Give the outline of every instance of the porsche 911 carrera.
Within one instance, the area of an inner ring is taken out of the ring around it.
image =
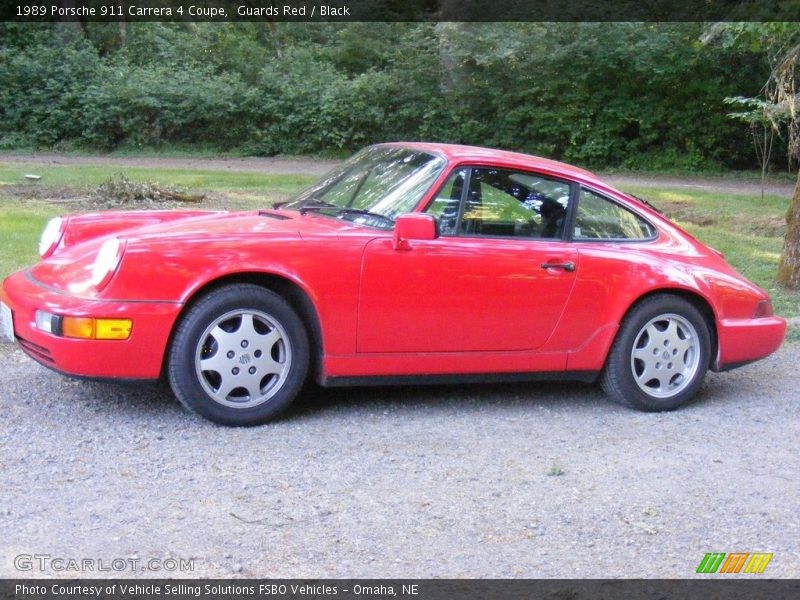
[[[367,147],[285,203],[250,212],[164,210],[115,211],[70,215],[50,220],[41,237],[39,263],[5,278],[1,294],[2,332],[41,365],[73,377],[134,381],[166,379],[182,405],[217,423],[235,426],[264,424],[289,405],[309,379],[323,386],[480,382],[539,379],[598,380],[611,400],[642,411],[674,410],[695,396],[708,370],[725,371],[768,356],[780,346],[786,332],[786,320],[774,315],[769,295],[736,272],[720,253],[702,244],[644,202],[609,186],[590,172],[558,162],[512,152],[446,144],[394,143]]]

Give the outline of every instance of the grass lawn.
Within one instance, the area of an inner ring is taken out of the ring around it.
[[[44,199],[53,196],[64,198],[86,196],[99,184],[118,172],[124,173],[129,179],[181,186],[191,192],[209,194],[205,205],[216,208],[244,209],[265,206],[282,199],[312,181],[314,177],[241,172],[180,169],[124,168],[117,166],[29,166],[17,164],[0,164],[0,278],[37,260],[36,247],[40,233],[48,218],[76,210],[69,204]],[[720,194],[704,191],[655,187],[626,187],[626,191],[648,199],[697,238],[723,252],[734,267],[770,293],[777,314],[789,317],[800,316],[800,293],[788,291],[776,285],[773,280],[781,249],[785,227],[784,216],[789,200],[775,196],[766,197]],[[24,175],[31,172],[41,175],[42,181],[35,183],[26,182]],[[800,340],[800,335],[795,329],[790,337]]]
[[[144,181],[148,180],[206,191],[259,191],[270,190],[274,193],[287,195],[305,184],[312,182],[314,178],[291,175],[269,174],[254,172],[213,171],[188,169],[74,165],[66,166],[27,166],[23,164],[0,163],[0,198],[3,194],[2,186],[26,184],[33,190],[37,186],[64,187],[80,189],[93,188],[117,173],[122,173],[131,180]],[[41,182],[36,184],[25,183],[24,175],[30,173],[34,173],[42,177]]]

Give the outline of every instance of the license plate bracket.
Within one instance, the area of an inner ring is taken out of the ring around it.
[[[8,340],[14,343],[15,339],[13,320],[13,315],[11,309],[4,303],[0,302],[0,337]]]

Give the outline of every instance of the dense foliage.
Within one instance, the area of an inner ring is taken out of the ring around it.
[[[662,168],[755,167],[756,162],[746,128],[727,117],[726,96],[756,96],[769,72],[761,53],[737,46],[699,43],[703,24],[579,23],[484,23],[219,24],[107,23],[32,25],[0,24],[0,147],[15,148],[27,146],[102,149],[169,148],[189,145],[261,155],[347,151],[371,143],[405,138],[470,143],[521,150],[588,165]]]

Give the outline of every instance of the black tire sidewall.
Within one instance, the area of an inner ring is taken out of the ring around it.
[[[251,426],[265,423],[287,407],[296,397],[306,380],[310,354],[308,336],[303,323],[291,306],[279,295],[267,289],[251,284],[234,284],[211,292],[194,304],[181,319],[171,344],[168,359],[168,379],[175,395],[187,408],[216,423],[228,426]],[[257,406],[239,409],[225,406],[217,402],[207,394],[197,377],[195,367],[195,352],[201,337],[208,325],[223,314],[238,309],[251,309],[263,312],[282,326],[287,335],[292,354],[292,360],[289,373],[281,388],[272,398]]]
[[[606,380],[613,389],[612,395],[618,395],[623,404],[642,411],[655,412],[675,410],[693,397],[701,386],[710,362],[711,338],[708,325],[703,315],[694,305],[680,297],[669,295],[659,295],[646,300],[634,308],[624,321],[608,359]],[[651,320],[664,314],[676,314],[688,320],[697,332],[700,346],[698,367],[691,383],[679,393],[669,398],[656,398],[645,393],[636,383],[630,362],[634,344],[642,327]]]

